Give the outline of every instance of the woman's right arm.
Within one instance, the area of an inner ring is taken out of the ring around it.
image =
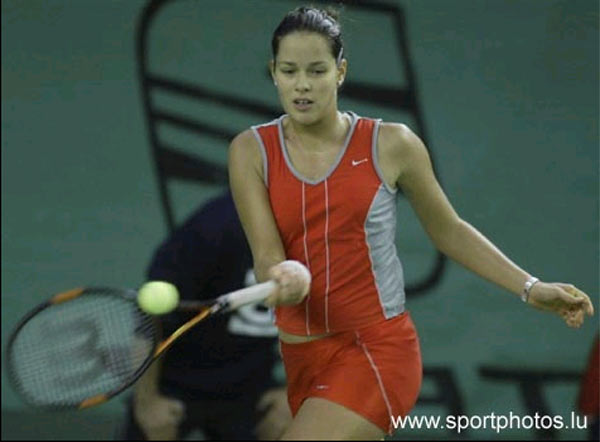
[[[250,130],[246,130],[234,138],[229,148],[229,181],[232,194],[238,214],[252,253],[257,281],[262,282],[269,279],[268,272],[270,268],[286,259],[284,250],[270,205],[267,189],[264,183],[262,159],[258,142]]]
[[[270,204],[267,188],[265,184],[261,153],[259,145],[251,130],[246,130],[234,138],[230,146],[228,163],[230,187],[238,214],[252,253],[256,278],[259,283],[273,278],[278,284],[278,289],[264,303],[270,306],[284,304],[288,305],[300,303],[308,291],[307,282],[292,268],[282,263],[286,260],[285,252]]]

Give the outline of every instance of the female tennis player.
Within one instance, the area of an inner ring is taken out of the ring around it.
[[[285,114],[272,122],[245,130],[232,141],[229,153],[230,186],[252,253],[258,281],[274,278],[280,286],[267,300],[275,309],[282,353],[288,380],[288,397],[294,420],[282,439],[376,439],[392,432],[391,416],[406,415],[415,404],[421,384],[422,366],[417,334],[405,306],[403,270],[395,248],[396,192],[401,187],[436,248],[482,277],[523,298],[529,305],[559,314],[570,327],[579,327],[593,308],[588,296],[569,284],[542,282],[517,266],[478,231],[457,215],[435,178],[426,147],[408,127],[339,111],[337,97],[347,71],[339,23],[331,13],[315,8],[300,7],[286,15],[273,34],[270,68]],[[310,270],[312,283],[288,260],[298,260]]]

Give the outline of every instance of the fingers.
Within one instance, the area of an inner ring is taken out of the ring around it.
[[[265,306],[270,308],[274,307],[278,304],[278,300],[280,296],[279,289],[279,285],[276,286],[276,287],[271,293],[263,302]],[[274,278],[270,278],[273,280],[277,282],[278,281]]]
[[[287,391],[285,387],[275,387],[266,391],[261,397],[256,407],[259,412],[269,407],[278,402],[287,407]]]
[[[275,280],[281,288],[285,290],[295,286],[301,287],[303,292],[308,290],[311,280],[310,274],[304,265],[296,261],[288,260],[274,266],[269,271],[271,278]]]
[[[279,278],[281,277],[282,269],[277,265],[276,265],[269,268],[268,273],[269,278],[278,282]]]
[[[308,293],[310,289],[311,277],[307,269],[300,262],[288,260],[280,263],[274,266],[269,269],[269,277],[277,283],[277,288],[264,302],[267,306],[272,307],[279,304],[286,305],[299,304]]]
[[[279,439],[289,424],[292,418],[287,401],[285,389],[277,388],[268,391],[262,396],[257,406],[257,411],[265,413],[259,421],[255,429],[258,440],[275,440]]]
[[[583,305],[585,313],[589,315],[589,316],[593,316],[594,312],[593,304],[592,304],[591,300],[588,295],[574,286],[568,286],[565,290],[569,293]]]
[[[178,430],[177,426],[167,426],[169,427],[155,428],[151,430],[146,430],[145,434],[148,440],[154,441],[154,440],[158,441],[162,441],[177,440],[177,436]]]
[[[583,324],[586,314],[592,316],[594,313],[594,308],[589,296],[571,284],[557,283],[536,284],[537,291],[532,293],[535,297],[533,300],[536,307],[545,310],[553,311],[558,314],[569,327],[578,328]]]
[[[561,300],[565,301],[568,305],[561,310],[560,315],[568,326],[574,328],[580,328],[584,321],[585,314],[593,314],[593,308],[590,300],[587,295],[571,285],[559,284],[563,291],[561,294]]]
[[[274,307],[280,305],[288,305],[297,303],[301,301],[302,297],[298,293],[298,289],[294,290],[295,286],[287,282],[285,285],[280,284],[276,278],[277,286],[271,294],[267,297],[263,303],[268,307]]]
[[[184,418],[185,414],[185,406],[183,402],[178,400],[172,400],[170,404],[169,405],[169,412],[170,414],[175,420],[178,423]]]
[[[273,394],[271,390],[270,390],[263,394],[258,403],[256,407],[257,411],[262,412],[270,407],[275,399]]]
[[[593,305],[588,295],[583,292],[576,287],[570,284],[557,284],[567,293],[560,298],[570,304],[575,304],[580,306],[587,315],[593,316],[594,312]]]
[[[565,309],[560,312],[561,316],[567,325],[572,328],[580,328],[584,321],[584,311],[580,309],[574,310],[569,309]]]

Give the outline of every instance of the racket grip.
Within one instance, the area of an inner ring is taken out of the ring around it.
[[[271,280],[266,282],[258,284],[223,295],[220,299],[227,305],[226,309],[231,310],[236,309],[244,305],[262,301],[277,287],[277,283]]]

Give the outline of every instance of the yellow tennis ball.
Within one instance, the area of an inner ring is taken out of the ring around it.
[[[138,291],[137,300],[139,307],[145,312],[154,315],[159,315],[167,313],[175,309],[179,301],[179,294],[177,289],[173,284],[163,281],[151,281],[144,284]]]

